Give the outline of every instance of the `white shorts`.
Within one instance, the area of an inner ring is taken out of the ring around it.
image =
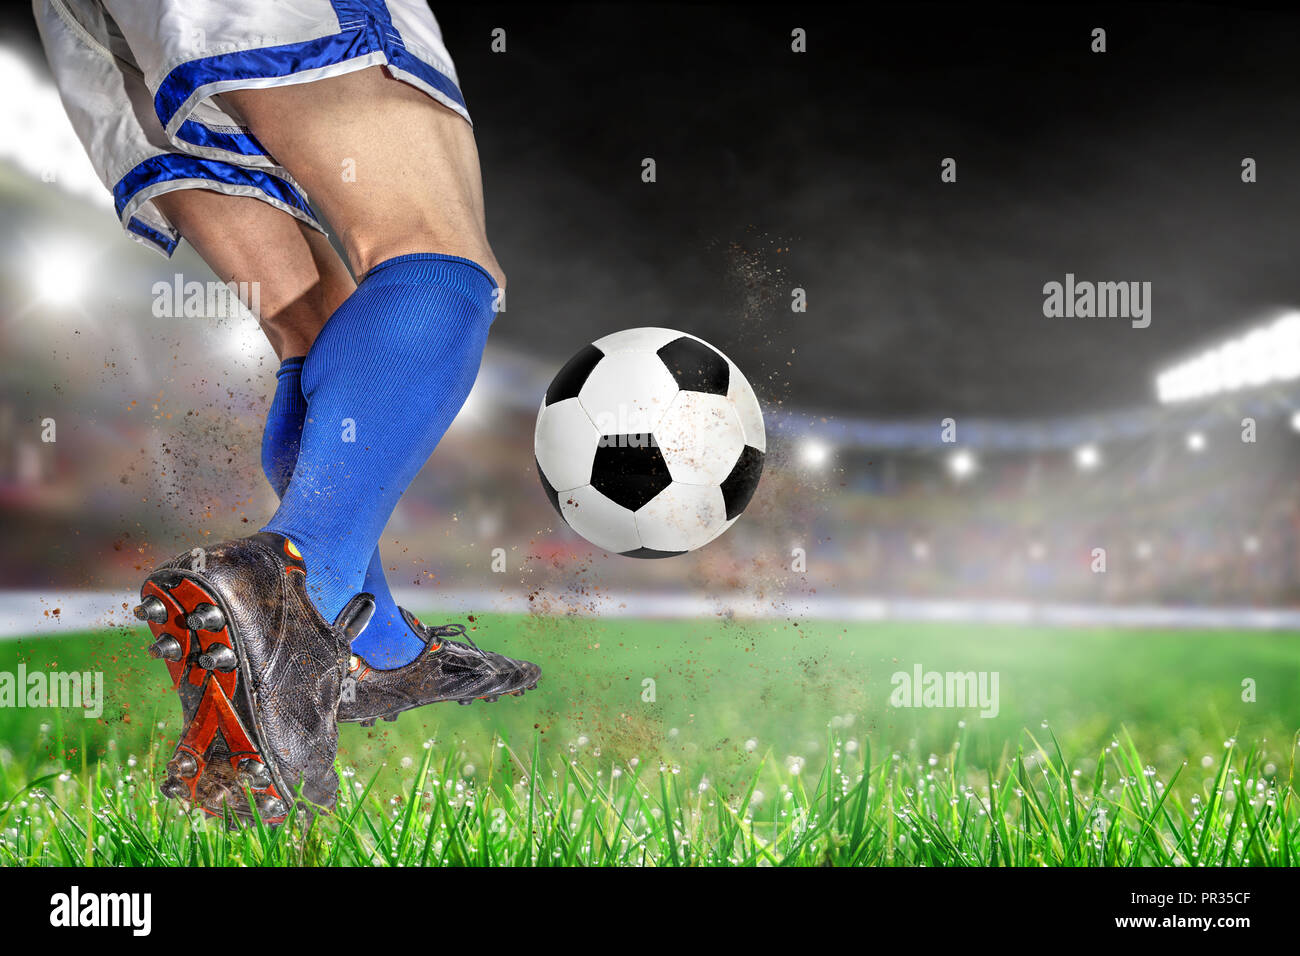
[[[469,120],[454,68],[435,18],[422,0],[32,0],[38,27],[62,102],[129,235],[169,256],[180,235],[152,201],[157,195],[177,189],[198,188],[261,199],[320,230],[303,191],[242,125],[224,112],[216,95],[228,90],[286,85],[339,75],[378,64]]]

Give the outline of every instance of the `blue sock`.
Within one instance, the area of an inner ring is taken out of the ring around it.
[[[297,462],[302,432],[307,413],[307,401],[302,392],[301,377],[304,357],[285,359],[277,373],[277,385],[268,414],[262,442],[261,462],[264,474],[278,497],[283,497]],[[383,650],[380,656],[387,662],[386,667],[396,667],[412,659],[424,645],[402,615],[388,585],[379,550],[375,549],[371,557],[361,589],[374,595],[376,607],[365,635],[354,644]],[[364,650],[358,649],[374,666],[378,666]]]
[[[301,435],[307,411],[307,403],[301,389],[301,373],[304,357],[292,357],[284,360],[277,373],[277,387],[272,399],[262,440],[261,459],[263,473],[278,497],[282,497],[288,484],[298,457]]]
[[[302,387],[309,409],[302,432],[297,462],[279,508],[264,529],[288,537],[301,552],[307,571],[308,592],[321,615],[329,622],[366,583],[370,567],[383,580],[376,545],[398,500],[436,446],[467,398],[476,376],[494,312],[492,306],[495,281],[479,265],[457,257],[422,253],[399,256],[376,265],[322,328],[302,367]],[[396,614],[396,607],[385,619],[377,613],[353,647],[374,666],[388,669],[410,662],[425,646],[407,627],[385,626]]]

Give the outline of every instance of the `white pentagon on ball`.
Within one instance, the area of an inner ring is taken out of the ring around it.
[[[735,407],[728,396],[698,392],[679,391],[667,411],[652,431],[674,481],[717,487],[725,480],[745,444],[743,428]]]
[[[541,484],[555,509],[573,530],[599,548],[634,557],[664,557],[698,549],[723,534],[747,507],[761,476],[766,445],[761,408],[746,378],[724,354],[697,337],[670,329],[647,327],[621,331],[600,338],[577,353],[554,377],[542,402],[535,430],[535,455]]]
[[[719,486],[691,484],[675,481],[636,513],[635,519],[642,546],[658,551],[685,551],[697,549],[712,540],[724,527],[727,521],[725,503]]]
[[[548,476],[556,490],[565,491],[589,484],[599,433],[577,398],[562,401],[542,410],[548,413],[538,415],[535,431],[535,447],[539,466]]]
[[[651,432],[679,392],[677,382],[662,362],[646,360],[645,353],[627,353],[609,354],[593,368],[578,394],[578,400],[601,436]]]
[[[641,547],[634,513],[608,498],[588,484],[560,494],[560,511],[566,522],[584,538],[601,548],[621,553]]]

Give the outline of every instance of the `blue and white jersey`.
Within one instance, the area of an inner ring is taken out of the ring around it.
[[[301,83],[382,64],[396,78],[414,86],[470,121],[456,73],[434,16],[422,0],[295,0],[291,3],[262,0],[32,0],[39,31],[63,104],[103,183],[112,193],[120,222],[132,237],[170,256],[180,236],[151,200],[174,189],[201,188],[261,199],[316,228],[320,228],[300,187],[235,117],[225,111],[218,95],[225,91]]]

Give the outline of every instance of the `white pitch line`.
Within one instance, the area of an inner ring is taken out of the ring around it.
[[[397,591],[398,602],[424,616],[443,614],[451,616],[477,612],[532,613],[557,616],[680,619],[694,618],[936,622],[1074,627],[1167,628],[1171,629],[1300,630],[1300,611],[1249,607],[1107,606],[995,601],[907,600],[868,596],[792,596],[779,603],[759,600],[743,593],[714,597],[691,593],[657,592],[606,594],[599,597],[543,594],[531,602],[525,593],[471,589],[450,590],[406,589]],[[0,591],[0,639],[52,635],[74,631],[140,626],[130,612],[137,600],[136,592],[40,591]]]

